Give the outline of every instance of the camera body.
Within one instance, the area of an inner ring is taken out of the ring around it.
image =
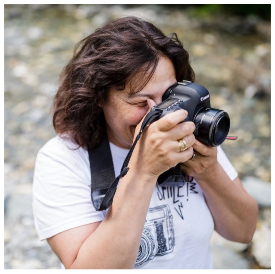
[[[211,108],[210,101],[210,95],[207,89],[200,85],[187,81],[182,81],[168,88],[162,97],[163,101],[159,104],[153,107],[151,111],[160,111],[161,113],[160,118],[170,113],[180,109],[185,109],[188,113],[188,117],[183,121],[193,121],[196,127],[194,134],[197,140],[209,146],[218,146],[224,141],[229,131],[230,125],[230,120],[228,115],[225,111]]]
[[[170,113],[184,108],[188,113],[187,118],[182,121],[193,121],[195,125],[195,129],[194,134],[196,139],[205,144],[214,147],[220,145],[226,139],[230,126],[230,120],[227,112],[217,109],[211,108],[210,101],[210,94],[206,88],[192,82],[184,80],[172,86],[167,89],[162,98],[163,101],[159,104],[153,107],[150,112],[154,112],[158,113],[157,118],[153,121],[155,121]],[[167,171],[159,176],[158,183],[163,186],[168,186],[183,185],[184,181],[184,176],[180,170],[179,164],[177,166]]]

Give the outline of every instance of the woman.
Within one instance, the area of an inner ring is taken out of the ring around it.
[[[129,171],[119,182],[113,201],[108,210],[96,211],[91,201],[90,192],[91,182],[90,165],[87,150],[97,147],[103,138],[106,129],[109,141],[116,177],[120,174],[120,169],[147,112],[155,105],[162,101],[162,96],[168,88],[179,81],[185,80],[194,81],[194,73],[189,63],[189,56],[175,34],[170,39],[152,24],[134,17],[126,17],[114,21],[99,29],[79,43],[73,57],[62,73],[61,82],[54,101],[54,110],[53,123],[57,136],[48,142],[38,153],[35,170],[33,192],[34,196],[33,205],[36,228],[41,240],[46,239],[53,250],[66,268],[213,268],[209,246],[209,242],[214,229],[225,238],[234,241],[248,243],[254,234],[258,211],[256,203],[245,191],[235,170],[228,160],[220,147],[209,147],[196,140],[193,134],[195,127],[193,122],[179,123],[187,117],[186,110],[179,110],[167,115],[150,125],[143,133],[134,150],[128,165]],[[182,173],[195,179],[192,183],[186,182],[183,186],[162,188],[156,183],[158,175],[181,162]],[[182,140],[186,141],[187,149],[181,151]]]

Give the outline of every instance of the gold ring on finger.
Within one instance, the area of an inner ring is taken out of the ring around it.
[[[186,141],[183,139],[179,140],[178,139],[179,149],[180,147],[180,152],[182,152],[186,150],[187,148],[188,150],[188,147]]]

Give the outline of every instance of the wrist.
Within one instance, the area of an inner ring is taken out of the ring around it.
[[[133,159],[131,159],[128,165],[129,169],[127,175],[129,177],[131,176],[134,180],[137,179],[142,183],[142,182],[146,184],[155,184],[158,178],[158,175],[153,172],[149,167],[151,167],[151,165],[150,164],[146,165],[141,164],[140,161],[135,160],[134,156]]]
[[[152,195],[156,182],[155,178],[148,176],[144,175],[140,175],[135,172],[130,167],[127,173],[124,177],[120,179],[114,198],[112,206],[112,211],[113,213],[117,212],[116,208],[126,210],[134,208],[139,204],[139,209],[135,212],[142,212],[146,215]],[[142,205],[140,205],[140,201],[142,201]],[[122,212],[120,211],[119,215]]]

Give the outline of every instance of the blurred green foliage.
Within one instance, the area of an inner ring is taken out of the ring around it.
[[[213,11],[218,13],[221,12],[227,14],[233,15],[244,16],[254,15],[259,17],[265,20],[271,20],[271,5],[269,4],[208,4],[200,7],[199,9],[202,11],[210,13]]]
[[[165,7],[170,8],[184,9],[190,13],[194,16],[204,17],[216,15],[221,14],[230,15],[245,16],[253,15],[258,17],[264,20],[271,21],[271,4],[198,4],[190,5],[192,4],[184,5],[170,5],[166,4]]]

